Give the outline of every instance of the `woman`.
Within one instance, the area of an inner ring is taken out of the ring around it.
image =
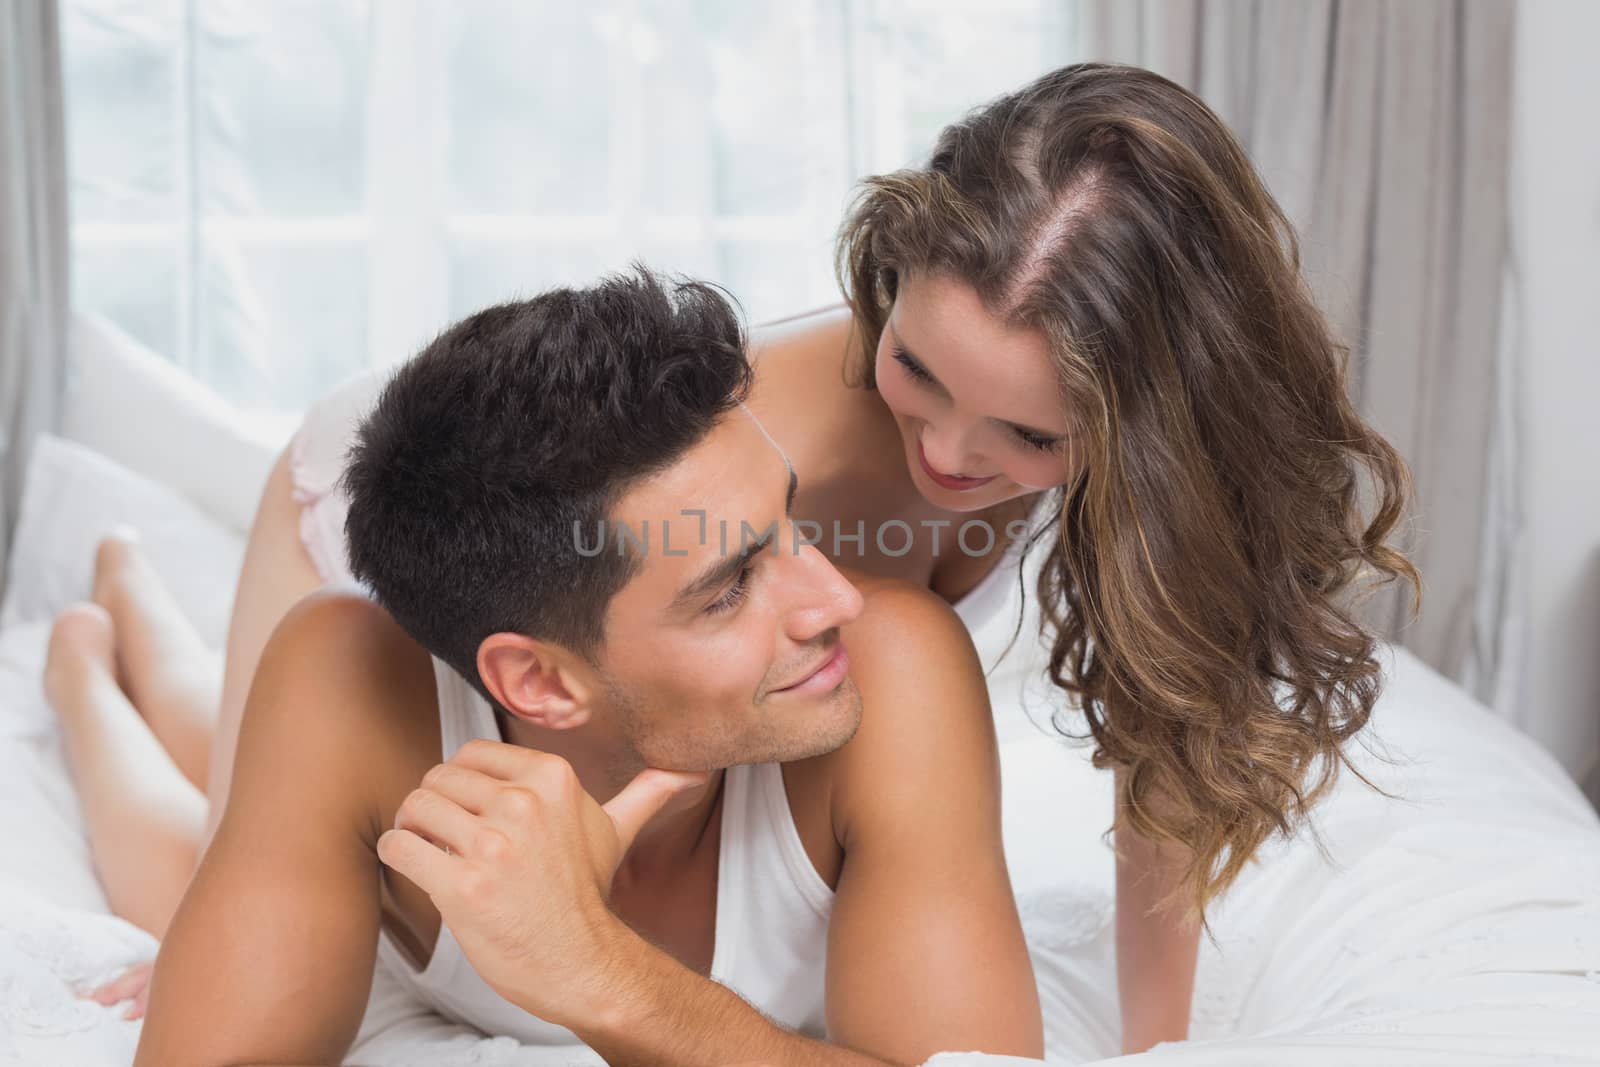
[[[1083,716],[1099,766],[1116,769],[1117,940],[1125,1051],[1186,1036],[1201,915],[1270,834],[1292,830],[1341,765],[1343,743],[1367,721],[1379,691],[1374,639],[1357,624],[1344,597],[1358,577],[1416,580],[1408,561],[1383,544],[1405,506],[1406,471],[1392,448],[1358,418],[1345,393],[1342,353],[1299,276],[1293,232],[1221,121],[1183,88],[1141,69],[1089,64],[1060,69],[943,130],[928,166],[868,179],[839,233],[838,264],[849,310],[802,316],[756,335],[757,383],[751,404],[802,474],[794,515],[848,531],[899,520],[922,532],[977,519],[998,530],[1037,507],[1050,509],[1037,590],[1062,727]],[[342,571],[342,500],[333,486],[344,440],[376,386],[367,378],[316,408],[269,481],[241,578],[207,782],[213,823],[222,804],[244,690],[266,634],[291,602]],[[849,564],[918,581],[955,603],[1014,557],[996,537],[989,552],[962,551],[947,532],[892,555],[875,539],[822,546]],[[108,615],[86,608],[63,619],[52,670],[82,647],[98,650],[101,680],[119,664],[130,683],[141,672],[114,605]],[[125,860],[95,819],[114,826],[110,791],[88,814],[109,893]],[[171,889],[135,902],[155,933],[178,901]],[[75,767],[95,759],[64,709]],[[129,554],[112,544],[108,573]]]

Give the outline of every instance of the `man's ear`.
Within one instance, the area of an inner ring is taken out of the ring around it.
[[[591,692],[588,681],[570,653],[554,645],[512,632],[501,632],[490,635],[479,644],[476,667],[485,686],[507,711],[531,724],[550,729],[568,729],[586,724],[591,712]]]

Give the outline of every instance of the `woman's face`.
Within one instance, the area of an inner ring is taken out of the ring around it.
[[[971,512],[1066,483],[1075,473],[1071,434],[1077,431],[1062,406],[1051,351],[1042,332],[1011,327],[993,316],[968,284],[935,274],[913,274],[900,277],[896,301],[881,337],[875,359],[877,388],[900,428],[912,479],[928,503],[951,511]]]

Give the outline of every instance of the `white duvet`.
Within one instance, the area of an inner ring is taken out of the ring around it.
[[[1211,920],[1216,941],[1202,945],[1191,1041],[1157,1048],[1136,1061],[1169,1064],[1383,1064],[1600,1063],[1600,822],[1552,758],[1408,655],[1399,651],[1358,763],[1399,800],[1384,799],[1348,775],[1320,810],[1317,827],[1325,855],[1310,835],[1272,845],[1219,905]],[[139,1025],[70,993],[73,984],[98,980],[155,951],[150,937],[109,915],[92,873],[77,805],[38,681],[52,602],[87,589],[88,544],[117,517],[165,524],[157,562],[181,583],[185,605],[215,640],[232,588],[238,537],[185,512],[160,487],[132,480],[115,493],[70,450],[56,453],[47,502],[30,490],[0,629],[0,1040],[0,1063],[48,1067],[127,1067]],[[1001,669],[990,679],[1003,739],[1007,847],[1048,1022],[1051,1060],[1066,1063],[1102,1062],[1117,1051],[1117,1006],[1112,930],[1112,864],[1100,837],[1110,813],[1109,778],[1089,768],[1084,751],[1051,741],[1028,725],[1019,705],[1017,672]],[[575,1061],[461,1029],[394,997],[379,976],[363,1042],[347,1063],[492,1066]],[[1022,1062],[947,1054],[940,1066]],[[108,492],[123,513],[106,514]]]

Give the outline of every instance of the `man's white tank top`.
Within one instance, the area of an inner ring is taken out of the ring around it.
[[[824,1037],[824,966],[833,895],[806,854],[791,814],[779,763],[729,767],[724,773],[713,958],[709,975],[784,1027],[815,1037]],[[379,935],[378,962],[417,999],[449,1018],[495,1036],[504,1035],[531,1045],[574,1045],[582,1043],[569,1029],[545,1022],[498,996],[476,972],[443,922],[427,966],[419,971],[386,930]],[[487,701],[453,669],[435,657],[433,663],[440,714],[442,754],[447,759],[471,738],[501,739],[495,713]]]

